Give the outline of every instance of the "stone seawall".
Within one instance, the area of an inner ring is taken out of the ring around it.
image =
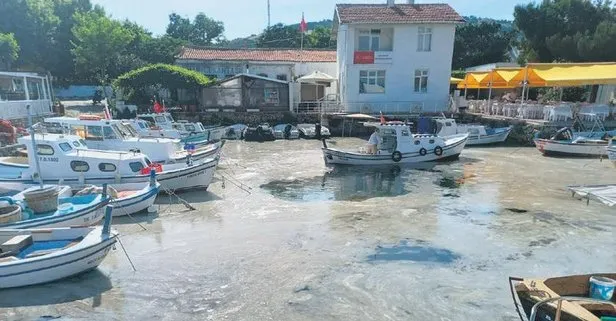
[[[319,114],[298,114],[290,112],[254,113],[204,112],[202,113],[172,113],[177,120],[199,121],[206,125],[220,125],[227,126],[235,124],[257,125],[263,123],[268,123],[273,126],[282,123],[289,123],[293,124],[321,122],[330,129],[333,136],[342,136],[343,122],[341,118],[329,114],[322,120]],[[554,124],[555,123],[542,124],[538,122],[529,122],[522,119],[505,118],[496,118],[482,115],[465,113],[447,114],[447,117],[455,118],[458,123],[468,123],[481,124],[490,127],[502,127],[513,126],[513,130],[505,144],[513,146],[534,146],[533,137],[538,131],[543,132],[547,135],[562,127],[571,125],[570,123]],[[371,129],[363,126],[361,122],[344,121],[345,131],[344,136],[360,137],[364,138],[370,135]],[[387,120],[395,120],[408,121],[416,123],[419,115],[400,115],[398,116],[388,116]],[[425,117],[437,117],[441,114],[421,115]]]

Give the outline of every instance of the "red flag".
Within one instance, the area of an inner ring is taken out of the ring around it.
[[[159,101],[155,101],[153,108],[154,112],[157,113],[161,113],[165,110],[164,109],[158,102]]]
[[[304,14],[302,12],[302,19],[299,26],[300,32],[304,33],[308,30],[308,26],[304,18]]]
[[[385,124],[386,122],[384,117],[381,111],[380,113],[380,121],[381,125]]]

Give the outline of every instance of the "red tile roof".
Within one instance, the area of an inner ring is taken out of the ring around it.
[[[181,60],[236,61],[270,61],[293,62],[336,62],[337,54],[335,50],[308,50],[286,49],[239,49],[209,48],[184,47],[176,58]]]
[[[448,4],[397,4],[392,7],[388,7],[387,4],[337,4],[336,9],[340,20],[340,24],[367,23],[450,23],[463,23],[464,19]]]

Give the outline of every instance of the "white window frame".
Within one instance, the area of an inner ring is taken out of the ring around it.
[[[416,93],[424,94],[428,92],[429,74],[429,70],[427,69],[416,69],[414,73],[413,82],[413,92]],[[425,82],[422,82],[423,79],[425,79]],[[421,85],[424,84],[424,86]]]
[[[417,51],[420,52],[430,52],[432,48],[431,49],[432,39],[432,28],[430,27],[425,27],[421,26],[423,27],[418,27],[418,34]]]
[[[386,91],[386,70],[361,70],[359,73],[359,94],[384,94]],[[365,79],[365,83],[371,85],[378,85],[381,80],[383,91],[381,92],[362,92],[362,79]]]
[[[358,37],[357,50],[360,51],[378,51],[380,50],[381,40],[381,29],[358,29]],[[369,48],[366,50],[367,49],[362,49],[359,47],[361,41],[359,40],[363,37],[368,37],[369,44]],[[377,46],[375,46],[375,39],[379,40]]]

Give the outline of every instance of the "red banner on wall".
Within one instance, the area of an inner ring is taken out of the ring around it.
[[[375,57],[374,52],[375,51],[355,51],[354,54],[354,64],[374,64]]]

